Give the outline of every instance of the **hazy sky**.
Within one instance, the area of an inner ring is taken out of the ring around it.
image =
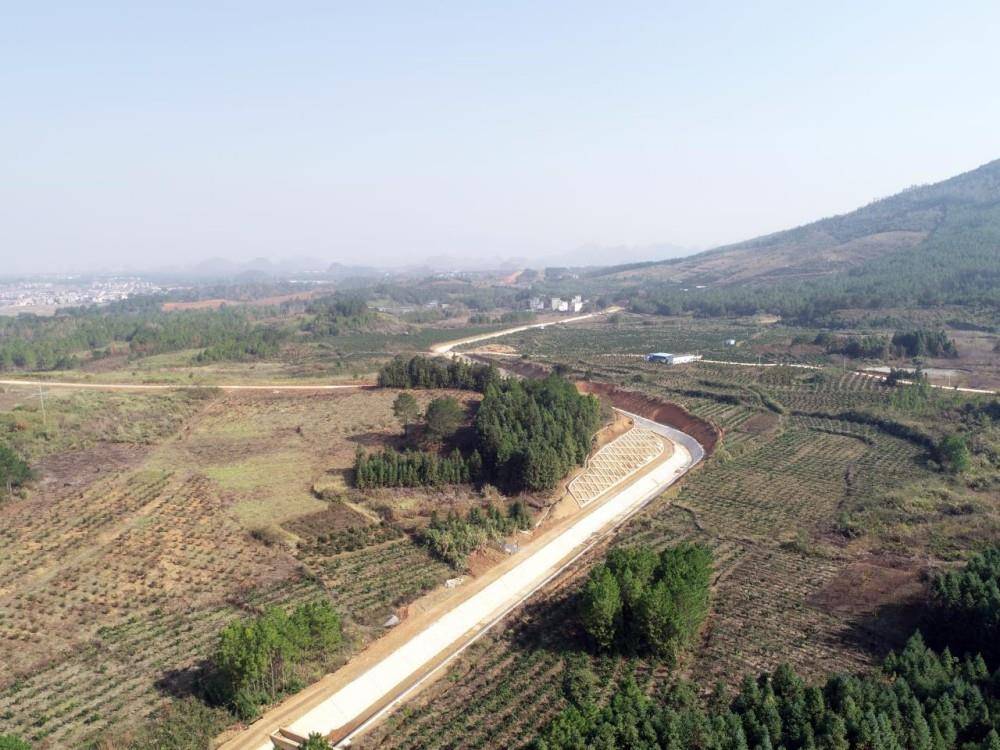
[[[345,262],[380,263],[439,255],[503,257],[565,252],[583,244],[713,246],[845,211],[914,183],[935,181],[1000,157],[1000,47],[1000,2],[979,2],[601,2],[230,2],[46,2],[4,3],[0,32],[0,272],[124,263],[145,266],[221,256],[230,258],[312,256]]]

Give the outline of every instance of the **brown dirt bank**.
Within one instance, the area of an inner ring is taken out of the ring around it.
[[[711,455],[723,434],[723,430],[710,421],[695,416],[679,405],[661,400],[643,393],[623,389],[611,384],[588,381],[577,381],[576,386],[582,392],[596,395],[607,400],[615,407],[669,426],[682,431],[696,439],[703,447],[707,455]]]

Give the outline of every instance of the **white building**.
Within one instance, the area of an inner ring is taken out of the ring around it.
[[[563,302],[560,297],[553,297],[550,301],[550,309],[554,311],[558,311]]]
[[[701,355],[689,354],[677,354],[662,352],[654,352],[646,355],[645,360],[648,362],[661,363],[669,365],[674,365],[694,362],[702,359]]]

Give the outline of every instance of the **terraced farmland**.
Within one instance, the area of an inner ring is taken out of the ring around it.
[[[0,678],[0,725],[21,734],[38,748],[79,747],[99,738],[121,738],[179,696],[188,695],[225,624],[271,605],[290,607],[319,597],[330,599],[346,620],[350,644],[355,648],[380,631],[383,618],[453,574],[400,530],[339,502],[318,500],[311,488],[317,483],[347,491],[340,477],[353,458],[355,435],[373,443],[391,437],[398,428],[389,410],[393,394],[379,394],[294,398],[222,397],[204,402],[202,411],[173,438],[150,448],[139,468],[112,472],[74,492],[32,495],[1,507],[0,541],[7,552],[0,558],[0,663],[11,666]],[[314,664],[314,678],[332,664]]]
[[[857,507],[876,507],[918,483],[936,482],[925,447],[866,424],[835,418],[844,411],[888,407],[892,391],[879,381],[849,373],[704,364],[670,368],[647,364],[635,356],[614,358],[591,352],[602,344],[581,344],[581,354],[567,360],[562,341],[549,348],[538,340],[537,359],[562,362],[577,374],[610,381],[673,401],[720,426],[726,433],[716,456],[620,529],[616,544],[648,544],[657,549],[683,541],[699,541],[714,550],[716,568],[713,613],[699,646],[678,671],[706,689],[719,680],[731,685],[787,660],[806,676],[861,669],[878,662],[888,649],[899,646],[915,626],[913,602],[921,599],[923,559],[888,536],[852,538],[842,519]],[[636,670],[648,690],[677,677],[656,663],[595,656],[582,650],[574,624],[574,593],[588,567],[586,562],[513,617],[505,631],[485,639],[435,686],[361,741],[363,747],[402,749],[522,746],[547,719],[566,706],[562,685],[569,658],[587,660],[605,685],[624,670]],[[940,523],[935,515],[922,522]]]

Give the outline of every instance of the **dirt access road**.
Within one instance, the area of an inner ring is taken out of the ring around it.
[[[391,631],[339,672],[328,676],[269,713],[243,733],[222,745],[225,750],[270,750],[275,746],[292,750],[311,733],[318,732],[342,744],[366,729],[442,669],[446,664],[528,598],[572,564],[577,558],[680,478],[704,456],[701,446],[687,434],[629,413],[635,425],[656,433],[672,445],[660,460],[639,468],[574,516],[554,525],[503,563],[413,622],[405,630]]]

